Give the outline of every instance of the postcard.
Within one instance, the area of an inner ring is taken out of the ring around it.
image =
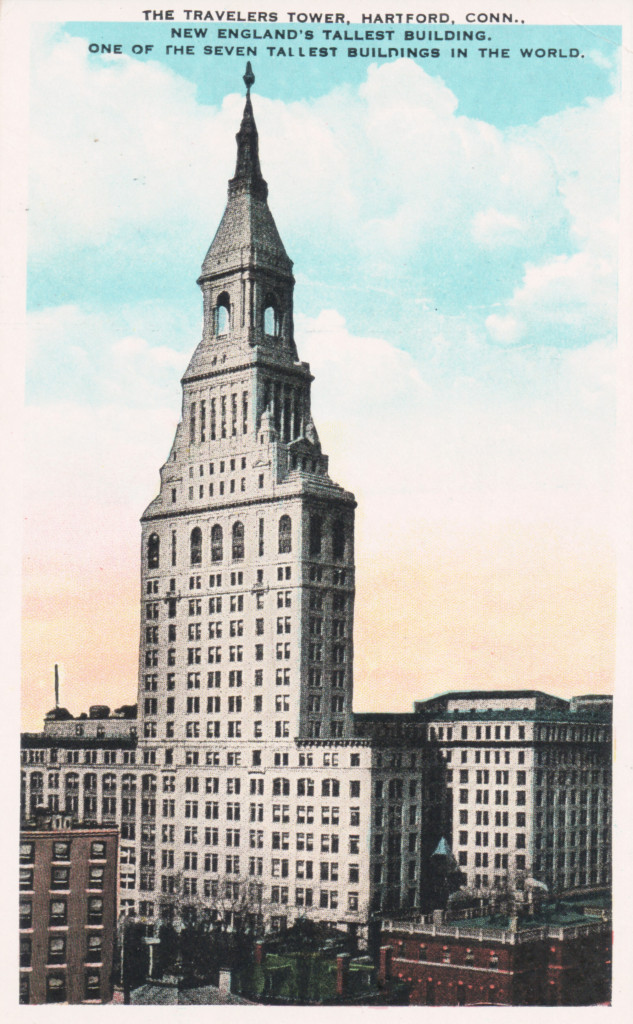
[[[631,512],[630,186],[631,8],[610,2],[511,3],[497,12],[463,4],[353,2],[226,9],[30,0],[1,9],[6,107],[2,169],[7,188],[3,367],[9,490],[4,605],[15,652],[7,678],[21,679],[21,706],[5,727],[8,749],[19,750],[20,954],[8,956],[5,1005],[23,1004],[94,1005],[240,1005],[249,1013],[305,1004],[329,1009],[422,1006],[589,1007],[626,1006],[626,816],[624,718],[630,711]],[[614,772],[613,697],[621,729]]]

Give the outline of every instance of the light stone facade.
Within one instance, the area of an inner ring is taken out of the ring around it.
[[[479,891],[516,885],[517,880],[534,877],[556,893],[611,885],[611,747],[612,741],[611,700],[607,697],[572,698],[570,702],[534,691],[474,692],[470,694],[451,694],[416,704],[416,710],[428,720],[428,740],[437,749],[452,791],[452,851],[471,888]]]

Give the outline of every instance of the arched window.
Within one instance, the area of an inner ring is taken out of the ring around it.
[[[191,532],[190,541],[190,551],[191,565],[197,565],[201,564],[202,558],[202,532],[199,527],[195,527]]]
[[[266,335],[279,338],[281,326],[281,316],[279,312],[277,304],[273,296],[267,296],[265,301],[264,316],[264,331]]]
[[[238,521],[233,524],[232,533],[232,556],[233,560],[242,560],[244,557],[244,525]]]
[[[77,792],[79,788],[79,775],[75,773],[68,773],[65,777],[65,788],[67,792]]]
[[[279,521],[279,553],[282,554],[290,553],[292,549],[292,526],[290,516],[284,514]]]
[[[106,773],[103,778],[103,791],[109,793],[116,792],[117,784],[117,779],[115,774],[111,773]]]
[[[230,329],[230,300],[227,292],[222,292],[218,298],[215,311],[216,335],[222,335],[227,334]]]
[[[334,560],[343,560],[345,556],[345,525],[343,519],[339,518],[334,521],[332,529],[332,552]]]
[[[317,515],[311,515],[310,519],[309,542],[309,554],[312,556],[321,554],[322,545],[322,533],[323,521],[321,516]]]
[[[273,796],[288,795],[290,794],[290,783],[288,779],[282,778],[273,778]]]
[[[211,533],[211,558],[212,562],[217,562],[222,561],[223,555],[223,533],[222,528],[219,524],[215,524],[212,528]]]
[[[324,779],[322,782],[322,797],[338,797],[340,794],[340,790],[339,781],[335,779]]]
[[[147,567],[151,569],[158,568],[159,566],[160,550],[160,541],[159,536],[155,533],[149,535],[147,553]]]

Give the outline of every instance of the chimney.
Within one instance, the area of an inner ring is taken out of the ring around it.
[[[55,691],[55,708],[59,708],[59,679],[58,664],[56,663],[54,667]]]
[[[337,955],[336,965],[337,963],[336,988],[337,997],[344,997],[347,991],[347,987],[349,968],[350,958],[349,954],[346,953]]]
[[[391,974],[391,968],[392,946],[381,946],[379,953],[379,967],[378,980],[380,984],[385,985],[389,982]]]
[[[221,998],[225,998],[231,994],[232,978],[230,969],[226,968],[221,968],[219,972],[219,994]]]

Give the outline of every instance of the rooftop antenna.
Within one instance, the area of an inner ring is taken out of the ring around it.
[[[54,676],[55,698],[55,708],[59,708],[59,675],[58,666],[57,662],[54,666]]]

